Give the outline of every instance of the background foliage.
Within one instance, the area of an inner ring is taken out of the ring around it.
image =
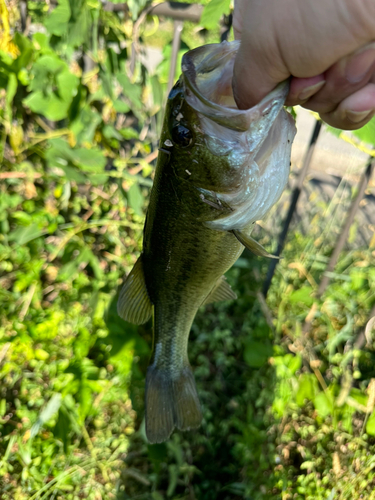
[[[116,313],[116,291],[139,254],[144,213],[156,156],[171,50],[172,22],[152,17],[137,26],[137,20],[147,3],[132,0],[118,13],[97,0],[27,1],[28,18],[22,31],[22,4],[0,0],[1,39],[0,52],[0,225],[0,497],[5,500],[142,498],[147,499],[345,499],[374,498],[375,413],[374,348],[372,337],[361,334],[375,301],[374,238],[368,248],[345,251],[340,260],[331,284],[321,300],[314,293],[335,241],[322,237],[322,230],[332,219],[332,206],[316,206],[307,236],[298,225],[290,236],[265,305],[259,291],[268,263],[244,254],[227,276],[240,298],[234,303],[211,305],[197,316],[191,335],[190,354],[204,411],[203,427],[195,433],[175,433],[166,444],[148,446],[143,429],[144,378],[150,352],[151,324],[138,328],[119,319]],[[200,27],[185,22],[181,51],[219,39],[219,18],[231,8],[227,0],[211,0],[204,11]],[[140,56],[145,45],[163,47],[163,60],[154,73],[148,72]],[[357,133],[362,149],[374,142],[373,122]],[[272,232],[258,234],[264,244],[272,245]]]

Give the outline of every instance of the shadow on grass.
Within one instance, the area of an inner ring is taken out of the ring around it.
[[[131,373],[130,394],[133,408],[136,412],[135,433],[130,436],[130,445],[124,464],[117,500],[134,499],[147,499],[160,500],[164,498],[213,500],[277,498],[271,495],[269,477],[273,470],[275,452],[272,433],[272,418],[268,410],[272,404],[275,381],[274,369],[267,361],[272,352],[273,334],[262,313],[255,293],[260,285],[255,279],[253,271],[258,262],[246,258],[228,273],[228,279],[239,298],[233,302],[220,303],[203,307],[197,315],[190,335],[189,346],[189,358],[194,372],[203,412],[203,423],[199,430],[184,433],[176,431],[168,442],[158,445],[148,445],[144,434],[144,381],[150,353],[151,339],[151,322],[140,327],[136,327],[120,320],[117,315],[115,299],[111,305],[106,321],[111,334],[107,339],[113,346],[111,352],[115,355],[121,352],[124,342],[134,342],[134,360]]]

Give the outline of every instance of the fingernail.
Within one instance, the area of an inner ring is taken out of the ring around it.
[[[357,112],[349,110],[345,111],[345,115],[351,122],[355,123],[359,123],[366,119],[371,114],[375,112],[375,110],[366,110],[361,112]]]
[[[375,62],[375,43],[370,43],[372,44],[367,45],[358,51],[351,56],[346,64],[345,75],[348,81],[353,84],[361,81],[366,75]]]
[[[326,82],[324,80],[317,83],[302,90],[302,92],[298,95],[298,99],[302,101],[304,101],[308,99],[315,94],[323,87]]]

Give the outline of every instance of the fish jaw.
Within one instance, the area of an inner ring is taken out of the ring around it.
[[[236,191],[227,193],[217,193],[218,199],[232,207],[233,213],[221,218],[206,223],[213,229],[224,230],[245,229],[254,222],[265,217],[274,204],[279,200],[288,180],[290,169],[291,146],[295,133],[295,127],[289,114],[282,109],[275,120],[254,160],[247,158],[243,168],[243,183]]]
[[[219,214],[214,219],[205,223],[212,229],[227,231],[247,228],[255,221],[263,218],[278,200],[287,183],[290,167],[291,146],[296,131],[293,118],[282,108],[290,87],[287,81],[280,84],[257,105],[247,110],[239,110],[234,100],[232,90],[232,82],[234,61],[239,45],[237,42],[207,45],[186,53],[182,61],[183,79],[186,102],[196,111],[199,121],[199,126],[208,149],[214,154],[226,157],[229,165],[236,173],[233,184],[226,179],[221,188],[215,194],[216,198],[231,207],[232,211],[228,216]]]
[[[238,41],[206,45],[190,51],[185,54],[182,60],[182,76],[185,92],[185,98],[188,104],[200,115],[206,117],[216,124],[222,126],[224,130],[216,129],[216,135],[225,134],[225,139],[232,137],[238,140],[237,134],[228,131],[251,133],[251,138],[247,142],[247,146],[254,152],[283,106],[289,90],[289,82],[285,81],[281,83],[254,107],[244,110],[239,110],[233,97],[232,85],[233,71],[235,58],[240,45]],[[206,127],[210,126],[206,121]]]

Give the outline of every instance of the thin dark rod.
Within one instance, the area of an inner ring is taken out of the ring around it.
[[[177,20],[190,21],[198,23],[200,20],[204,6],[199,4],[192,4],[181,2],[169,1],[171,2],[165,2],[149,6],[151,15],[164,16]],[[103,10],[117,13],[122,12],[129,12],[128,2],[118,3],[114,3],[110,1],[104,1],[102,4]],[[50,0],[49,4],[54,8],[58,4],[58,0]]]
[[[364,194],[373,172],[374,168],[374,158],[370,157],[367,166],[360,179],[358,186],[358,191],[357,195],[353,200],[343,228],[332,254],[324,274],[320,282],[318,290],[318,296],[320,297],[326,289],[330,280],[329,273],[332,273],[336,265],[339,256],[347,240],[350,228],[352,224]]]
[[[280,256],[285,243],[286,237],[288,233],[289,227],[296,209],[297,203],[302,190],[304,181],[308,171],[316,144],[321,128],[321,121],[316,121],[302,168],[299,174],[296,185],[292,192],[291,197],[290,206],[286,218],[284,222],[282,231],[279,236],[278,241],[278,246],[275,255]],[[263,293],[266,298],[278,261],[279,260],[273,259],[270,264],[263,287]]]
[[[19,4],[20,13],[21,25],[21,30],[23,34],[26,31],[27,25],[28,8],[26,0],[21,0]]]
[[[171,18],[175,20],[186,21],[191,21],[197,23],[199,22],[202,14],[203,9],[203,5],[197,4],[191,4],[176,2],[165,2],[159,4],[152,8],[150,14],[152,15],[163,16]]]
[[[227,40],[230,33],[230,30],[232,26],[232,20],[233,22],[232,14],[227,15],[229,16],[223,16],[221,25],[220,34],[220,42],[227,41]]]

